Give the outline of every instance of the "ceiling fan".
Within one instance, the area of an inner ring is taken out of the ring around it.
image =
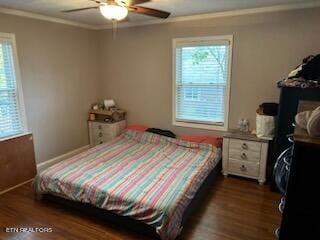
[[[136,5],[152,1],[150,0],[104,0],[106,1],[100,0],[88,0],[94,2],[98,4],[98,6],[88,7],[76,9],[65,10],[61,12],[68,13],[82,11],[92,9],[99,9],[102,15],[109,20],[116,21],[120,21],[126,18],[129,12],[137,13],[164,19],[169,17],[170,13],[168,12],[140,6],[136,6]]]

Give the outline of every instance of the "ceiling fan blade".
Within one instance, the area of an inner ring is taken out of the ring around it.
[[[132,6],[145,3],[148,2],[152,1],[150,0],[116,0],[116,2],[123,4],[125,6]]]
[[[94,2],[98,4],[103,3],[99,0],[88,0]]]
[[[100,7],[96,6],[98,7],[90,7],[75,9],[68,10],[64,10],[61,12],[68,13],[75,12],[87,10],[92,9],[97,9]]]
[[[159,10],[149,8],[138,6],[129,6],[127,7],[130,12],[139,13],[137,14],[142,14],[155,17],[161,18],[165,19],[169,17],[171,13]]]

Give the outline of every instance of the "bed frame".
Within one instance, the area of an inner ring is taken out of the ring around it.
[[[82,203],[69,200],[56,196],[49,194],[43,194],[40,198],[62,204],[75,209],[80,210],[87,214],[120,226],[126,226],[126,228],[152,238],[153,239],[160,239],[160,236],[156,233],[155,228],[140,221],[134,219],[130,217],[121,216],[104,209],[101,209],[86,203]],[[218,175],[221,175],[222,161],[220,160],[219,162],[207,177],[203,183],[198,190],[195,196],[191,201],[186,210],[183,216],[182,222],[181,226],[183,226],[193,213],[201,204],[199,204],[203,199],[206,195],[206,193],[211,185]]]

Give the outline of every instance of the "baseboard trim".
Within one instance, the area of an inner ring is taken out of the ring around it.
[[[81,147],[66,153],[51,159],[41,163],[37,164],[37,169],[38,173],[55,164],[73,156],[86,150],[90,148],[90,145],[86,145],[86,146]]]
[[[31,180],[32,182],[34,178],[30,179],[14,186],[4,190],[0,192],[0,196],[1,195],[5,193],[15,189],[21,186],[31,182]]]

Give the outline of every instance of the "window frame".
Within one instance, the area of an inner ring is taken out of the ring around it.
[[[0,32],[0,41],[6,41],[11,43],[12,45],[12,50],[14,66],[14,71],[15,75],[16,85],[17,104],[20,118],[22,126],[22,132],[17,134],[1,137],[0,136],[0,141],[2,141],[24,135],[29,133],[28,128],[26,114],[24,101],[22,85],[21,80],[20,68],[18,59],[18,55],[17,51],[15,34],[11,33],[6,33]]]
[[[175,126],[194,128],[210,130],[227,131],[229,126],[229,118],[230,98],[231,74],[232,68],[233,46],[233,35],[222,35],[218,36],[193,37],[189,38],[177,38],[173,39],[172,50],[173,67],[172,70],[172,124]],[[177,46],[185,45],[186,46],[190,45],[191,46],[197,45],[214,44],[221,42],[222,41],[227,41],[230,43],[228,64],[227,85],[226,84],[225,103],[224,108],[225,112],[224,117],[224,121],[223,125],[219,124],[207,124],[195,121],[194,122],[188,121],[189,122],[183,121],[178,121],[176,117],[176,92],[177,88],[176,79],[176,52]]]

